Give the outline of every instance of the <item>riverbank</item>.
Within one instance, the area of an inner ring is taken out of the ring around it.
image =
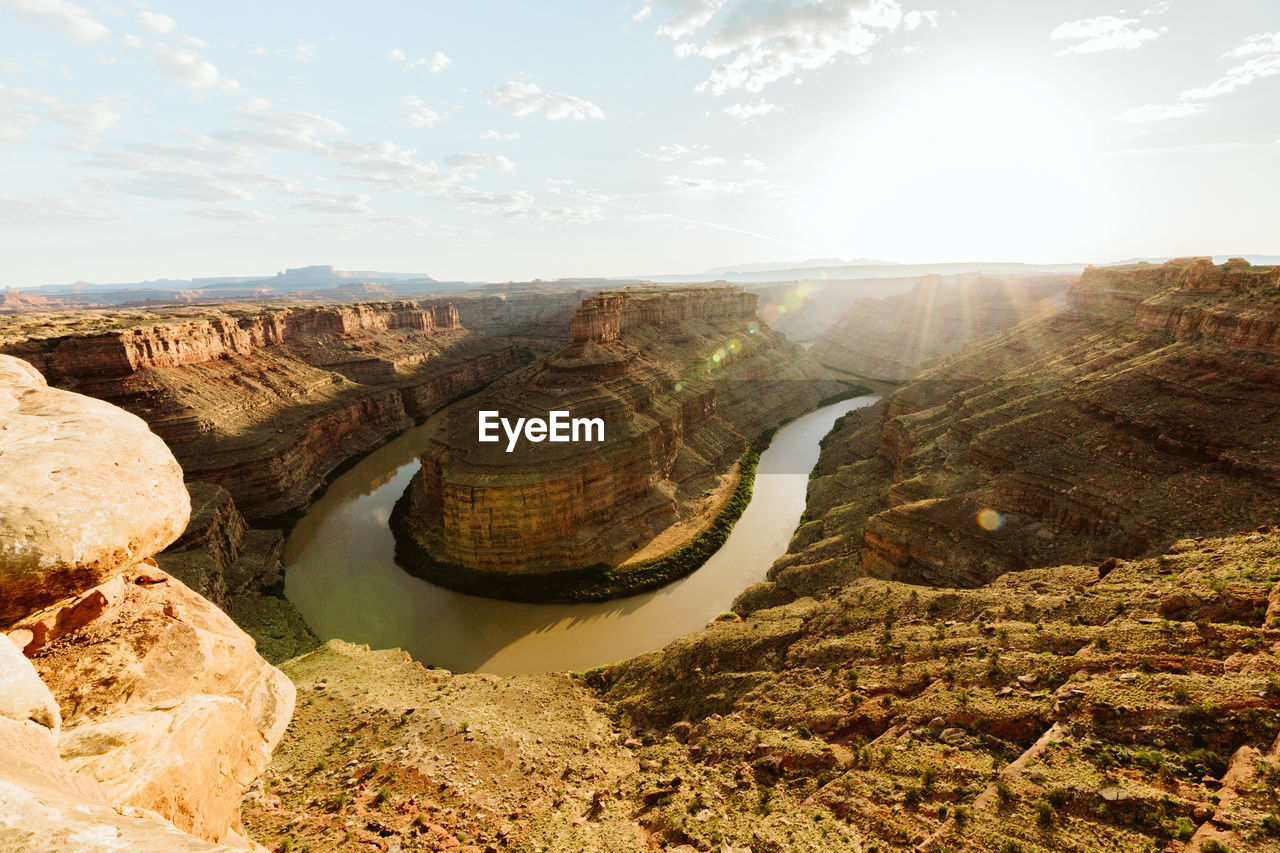
[[[529,573],[476,570],[435,558],[422,543],[413,526],[412,483],[396,503],[389,521],[395,540],[395,562],[406,571],[433,584],[471,595],[524,603],[563,604],[601,602],[659,589],[700,569],[721,548],[751,500],[757,463],[779,428],[810,412],[804,412],[763,433],[737,461],[737,482],[728,498],[690,540],[669,551],[650,559],[613,565],[601,563],[590,566],[553,572]],[[820,401],[813,411],[871,392],[863,386],[851,386]]]

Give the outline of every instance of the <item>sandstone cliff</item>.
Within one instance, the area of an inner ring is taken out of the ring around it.
[[[873,408],[848,416],[828,438],[810,491],[805,523],[771,573],[776,587],[753,591],[744,601],[769,602],[774,594],[811,594],[859,574],[949,586],[976,586],[1007,571],[1062,562],[1142,555],[1185,535],[1209,534],[1273,520],[1280,511],[1280,450],[1273,426],[1280,420],[1280,268],[1253,268],[1240,260],[1216,267],[1206,259],[1189,259],[1127,268],[1090,268],[1070,291],[1068,311],[1022,324],[923,369],[908,386]]]
[[[75,330],[10,327],[0,341],[0,351],[28,360],[53,384],[114,403],[144,418],[179,459],[188,480],[213,482],[229,490],[241,510],[256,519],[302,507],[331,468],[519,363],[515,348],[463,328],[452,305],[387,302],[323,307],[256,309],[230,306],[103,315],[96,321],[79,318]]]
[[[0,818],[0,851],[192,850],[252,849],[239,825],[240,799],[268,762],[292,715],[295,693],[292,683],[255,653],[254,642],[217,608],[157,568],[150,556],[180,535],[191,508],[178,463],[142,420],[103,402],[48,386],[31,365],[0,355],[0,635]]]
[[[910,292],[881,299],[858,298],[835,324],[823,331],[812,348],[813,356],[826,366],[857,377],[897,382],[908,381],[919,363],[951,353],[968,343],[1009,327],[1038,314],[1059,308],[1074,277],[1063,275],[1019,276],[970,275],[945,277],[935,275],[917,279]]]
[[[474,570],[513,573],[543,573],[604,563],[618,565],[673,522],[705,511],[708,493],[723,487],[722,477],[756,436],[812,406],[838,387],[803,357],[803,352],[755,319],[755,295],[734,287],[638,289],[606,292],[585,301],[570,323],[572,344],[511,375],[442,414],[432,445],[422,454],[422,467],[402,502],[416,538],[440,561]],[[477,443],[477,411],[498,410],[504,418],[546,417],[549,410],[570,411],[573,417],[603,419],[603,443],[520,444],[519,452],[507,453],[505,443]]]

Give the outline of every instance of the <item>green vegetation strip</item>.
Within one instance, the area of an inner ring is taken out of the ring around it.
[[[722,546],[751,499],[758,460],[779,428],[788,423],[788,419],[762,434],[739,459],[739,480],[730,499],[704,531],[681,548],[648,561],[627,566],[595,565],[581,568],[541,573],[514,573],[476,570],[435,559],[413,536],[407,518],[412,482],[394,508],[389,521],[395,540],[395,562],[408,572],[442,587],[473,595],[529,603],[577,603],[600,602],[650,591],[687,576],[703,566]],[[819,402],[817,408],[873,392],[860,386],[852,386]]]

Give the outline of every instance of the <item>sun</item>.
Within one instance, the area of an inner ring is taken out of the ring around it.
[[[801,218],[809,236],[839,252],[859,248],[901,259],[1024,257],[1053,242],[1044,238],[1074,232],[1096,197],[1091,165],[1092,140],[1078,104],[1066,93],[1047,82],[1008,71],[987,71],[942,74],[887,100],[879,110],[855,115],[830,131],[825,157],[816,158]]]

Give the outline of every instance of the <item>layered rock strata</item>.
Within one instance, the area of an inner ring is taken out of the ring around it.
[[[251,849],[239,824],[239,800],[267,763],[291,716],[296,694],[290,681],[256,653],[253,640],[215,606],[157,568],[150,556],[179,536],[188,519],[191,504],[176,461],[142,420],[103,402],[49,387],[31,365],[0,355],[0,657],[0,850],[97,851],[128,849],[201,850]]]
[[[437,560],[477,572],[543,574],[601,564],[618,565],[671,524],[705,510],[707,496],[753,440],[764,431],[812,406],[837,387],[793,345],[755,319],[755,296],[735,287],[636,289],[604,293],[585,300],[570,324],[572,343],[444,412],[421,466],[398,510],[415,540]],[[531,443],[522,439],[516,452],[506,453],[506,441],[487,445],[477,441],[477,416],[481,410],[499,411],[504,418],[543,417],[555,410],[604,421],[603,443]]]
[[[173,309],[158,318],[145,312],[126,314],[72,334],[50,331],[4,336],[0,350],[28,360],[53,384],[114,403],[144,418],[176,455],[189,480],[209,481],[227,488],[242,511],[256,519],[302,507],[331,468],[519,363],[514,347],[464,329],[452,305],[388,302],[320,307],[260,309],[237,308]]]
[[[770,571],[775,584],[744,597],[744,603],[823,591],[830,585],[860,574],[938,585],[974,586],[1010,570],[1067,562],[1142,555],[1185,535],[1213,533],[1272,520],[1280,513],[1280,451],[1274,428],[1280,420],[1280,267],[1252,267],[1240,260],[1215,267],[1208,259],[1185,259],[1158,265],[1088,269],[1069,294],[1069,308],[982,341],[917,373],[915,381],[876,406],[846,417],[827,440],[810,490],[806,518],[789,551]]]
[[[918,280],[909,292],[881,299],[858,298],[837,322],[823,331],[812,347],[814,358],[828,367],[858,377],[895,382],[907,381],[920,363],[952,353],[968,343],[1017,324],[1033,316],[1060,308],[1074,277],[1063,275],[1019,276],[968,275],[947,277],[932,275]]]

